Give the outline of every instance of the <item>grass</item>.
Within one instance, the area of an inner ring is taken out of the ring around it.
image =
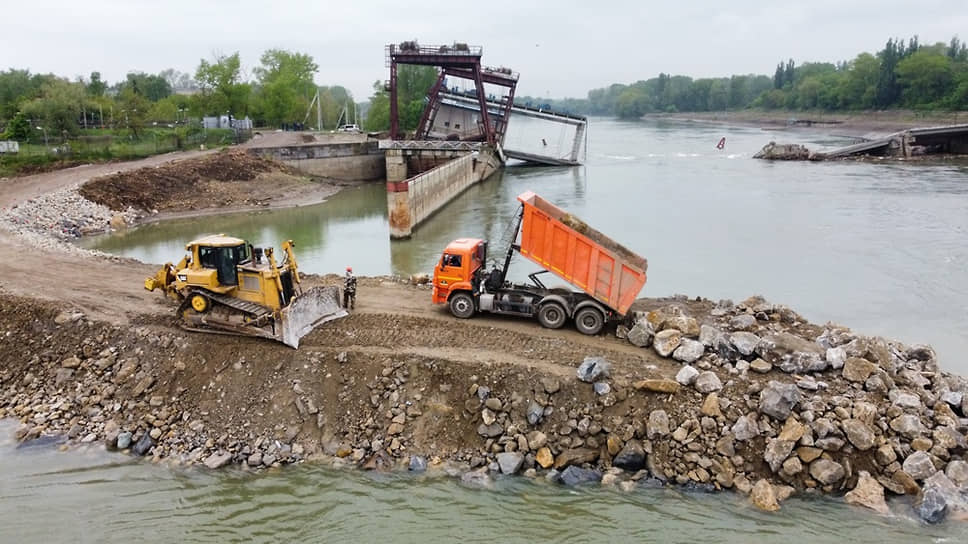
[[[19,143],[19,154],[0,154],[0,177],[5,177],[57,169],[83,163],[138,159],[158,154],[187,149],[196,149],[203,144],[207,147],[217,147],[235,143],[233,130],[223,129],[193,130],[161,128],[147,128],[139,132],[137,139],[129,130],[107,130],[93,129],[83,130],[76,136],[69,138],[66,142],[50,141],[46,144],[35,142]]]

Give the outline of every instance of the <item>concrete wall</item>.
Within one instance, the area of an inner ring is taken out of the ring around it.
[[[383,152],[379,149],[377,141],[346,143],[323,143],[303,145],[252,148],[248,152],[278,160],[307,174],[343,180],[377,180],[386,178],[386,165]]]
[[[404,181],[396,182],[388,181],[388,209],[391,238],[409,238],[414,228],[451,200],[472,185],[487,178],[502,165],[491,149],[485,148],[480,151],[469,153]],[[391,153],[387,153],[387,162],[391,164]]]

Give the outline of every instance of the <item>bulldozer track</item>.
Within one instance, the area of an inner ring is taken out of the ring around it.
[[[255,320],[272,315],[272,311],[261,305],[255,303],[221,295],[204,289],[193,289],[186,298],[179,310],[183,310],[189,302],[192,293],[201,293],[220,304],[252,315]]]

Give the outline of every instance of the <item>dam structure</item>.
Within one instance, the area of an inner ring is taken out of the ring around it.
[[[386,83],[390,104],[390,139],[380,141],[379,147],[385,154],[388,216],[391,239],[407,239],[418,225],[469,187],[486,179],[511,159],[542,165],[576,165],[585,142],[587,121],[584,117],[555,112],[548,109],[515,106],[514,100],[519,74],[506,67],[489,67],[482,64],[482,47],[458,43],[450,45],[421,45],[414,41],[386,45],[385,52],[390,78]],[[504,144],[510,122],[516,115],[574,127],[574,136],[564,152],[557,147],[548,153],[505,150]],[[437,69],[437,77],[427,94],[425,107],[416,129],[405,135],[401,129],[397,101],[398,87],[397,70],[399,65],[433,66]],[[460,93],[451,84],[455,79],[472,83],[472,91]]]

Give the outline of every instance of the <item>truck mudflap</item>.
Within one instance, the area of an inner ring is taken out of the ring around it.
[[[338,287],[314,287],[304,291],[294,299],[290,305],[280,311],[281,330],[277,330],[277,339],[283,343],[293,348],[298,348],[301,338],[318,326],[323,323],[344,317],[349,314],[340,304]]]

